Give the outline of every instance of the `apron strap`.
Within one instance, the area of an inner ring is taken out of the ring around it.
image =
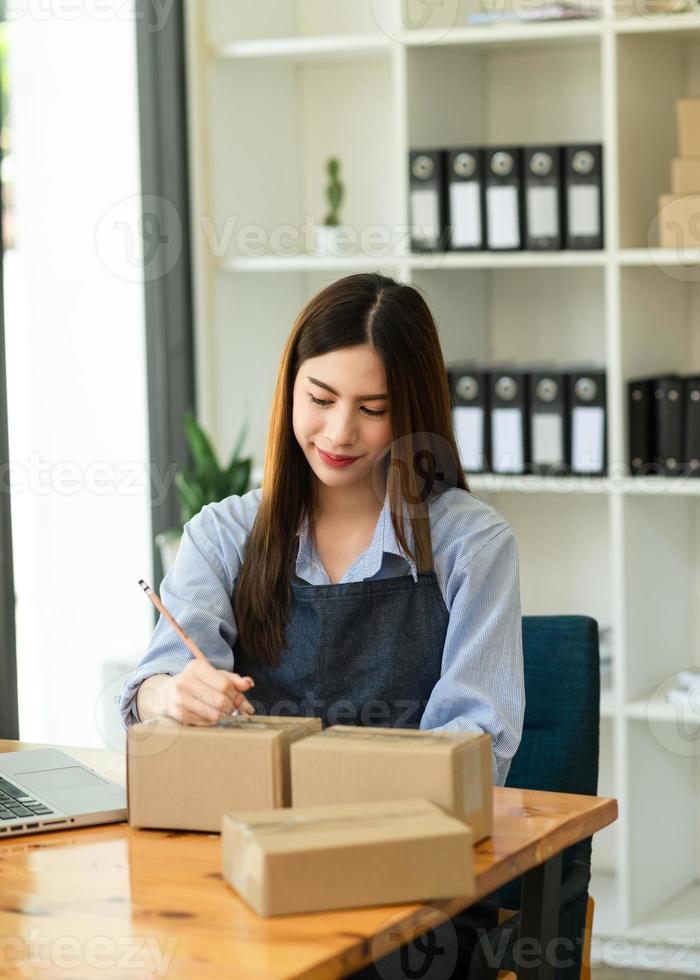
[[[432,572],[434,568],[432,542],[429,515],[425,517],[412,519],[412,526],[414,539],[415,559],[418,572]],[[419,529],[424,529],[424,535],[422,536],[417,533]]]

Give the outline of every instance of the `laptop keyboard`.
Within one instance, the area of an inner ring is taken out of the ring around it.
[[[14,820],[21,817],[50,814],[56,811],[30,796],[23,790],[5,778],[0,777],[0,822]]]

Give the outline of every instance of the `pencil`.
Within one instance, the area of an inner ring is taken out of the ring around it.
[[[195,658],[200,660],[205,663],[209,663],[207,658],[194,641],[190,638],[163,604],[158,596],[142,578],[139,583],[146,594],[156,608],[168,621],[186,645]]]

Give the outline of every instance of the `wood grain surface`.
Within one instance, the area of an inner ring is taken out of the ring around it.
[[[615,799],[502,788],[494,788],[494,835],[476,847],[477,895],[420,904],[376,907],[262,919],[246,906],[221,875],[219,836],[205,833],[133,830],[125,823],[0,839],[0,977],[72,978],[195,980],[199,978],[269,980],[297,977],[319,980],[342,977],[433,926],[562,849],[613,822],[618,815]],[[125,784],[124,755],[108,750],[58,746],[100,774]],[[0,740],[0,752],[48,746]]]

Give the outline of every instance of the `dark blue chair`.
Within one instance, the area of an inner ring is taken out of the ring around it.
[[[598,625],[592,618],[581,616],[525,616],[523,620],[523,645],[526,706],[522,739],[507,776],[506,786],[578,794],[597,795],[599,748],[599,699],[600,695]],[[566,849],[563,854],[560,900],[559,937],[568,941],[567,952],[558,951],[557,956],[568,965],[556,968],[557,980],[580,980],[590,874],[592,839],[588,838]],[[514,945],[519,936],[520,913],[487,932],[484,945],[477,945],[470,959],[468,980],[494,980],[499,970],[517,972],[513,957]],[[520,878],[487,897],[503,909],[520,909]],[[489,951],[499,950],[502,954],[496,966]]]

